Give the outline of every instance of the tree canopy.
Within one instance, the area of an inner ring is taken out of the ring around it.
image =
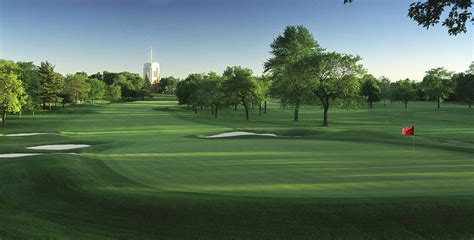
[[[41,96],[43,103],[43,109],[46,109],[46,105],[48,104],[50,109],[53,102],[57,102],[61,99],[60,95],[62,91],[64,82],[63,78],[60,74],[55,72],[54,69],[55,66],[50,63],[46,61],[41,63],[38,69],[38,73],[40,77],[41,87]]]
[[[229,67],[224,71],[223,75],[226,79],[226,87],[228,94],[234,96],[244,107],[246,116],[246,120],[249,120],[249,106],[255,98],[257,89],[257,84],[256,80],[252,75],[252,70],[238,66]]]
[[[2,125],[5,126],[6,122],[7,113],[10,112],[16,113],[21,111],[22,106],[26,103],[26,98],[27,96],[24,90],[22,82],[18,77],[16,73],[20,70],[17,65],[10,61],[0,61],[0,108],[2,112]]]
[[[106,91],[106,85],[104,82],[97,79],[89,79],[88,83],[90,86],[90,90],[88,94],[88,98],[94,103],[94,100],[101,100],[104,98]]]
[[[172,76],[167,77],[161,78],[157,85],[157,91],[158,93],[173,94],[179,81],[179,79]]]
[[[323,106],[323,126],[328,126],[328,112],[331,102],[337,99],[347,100],[352,98],[359,93],[360,84],[357,78],[365,71],[363,67],[359,62],[362,59],[358,56],[355,56],[333,52],[328,52],[320,55],[316,55],[306,61],[310,64],[309,68],[314,74],[312,91],[315,97],[320,100]]]
[[[294,108],[294,121],[298,121],[299,117],[299,108],[305,101],[310,89],[310,80],[308,75],[304,73],[303,65],[301,59],[313,55],[322,53],[323,49],[319,45],[307,28],[303,26],[287,26],[282,35],[279,36],[270,44],[272,57],[264,63],[265,71],[269,73],[272,79],[272,88],[271,93],[274,97],[279,99],[282,106],[286,107],[288,106]]]
[[[82,74],[79,74],[75,73],[77,74],[72,74],[66,75],[65,79],[64,88],[64,92],[63,97],[68,100],[66,101],[69,102],[78,103],[79,101],[83,101],[87,98],[88,94],[91,89],[90,85],[86,82],[87,78],[87,77]]]
[[[383,101],[384,105],[384,107],[386,106],[386,102],[385,104],[386,99],[391,99],[390,92],[390,81],[387,77],[383,76],[381,76],[378,80],[379,87],[381,91],[381,97]]]
[[[451,92],[452,94],[454,90],[454,85],[451,79],[453,74],[444,68],[440,67],[439,68],[435,68],[427,71],[422,83],[426,94],[433,99],[437,100],[437,107],[440,108],[440,102],[447,98]]]
[[[373,75],[369,74],[365,74],[362,79],[361,94],[367,98],[367,103],[368,101],[369,108],[372,108],[372,103],[376,101],[379,101],[381,96],[381,90],[378,83],[376,78]]]
[[[412,83],[409,79],[404,79],[406,80],[400,80],[392,84],[391,85],[391,94],[394,101],[400,101],[405,104],[405,109],[407,108],[408,102],[416,99],[416,93]]]
[[[461,73],[454,76],[454,80],[456,84],[455,92],[458,99],[459,100],[468,103],[470,108],[472,107],[472,103],[474,103],[474,74],[467,74]]]
[[[425,0],[411,3],[408,10],[408,15],[412,20],[416,21],[419,25],[427,29],[440,23],[441,17],[445,17],[441,24],[447,28],[450,35],[456,35],[467,32],[466,23],[470,22],[474,24],[474,18],[471,11],[472,4],[472,0]],[[344,0],[344,3],[350,3],[354,0]],[[450,11],[446,14],[443,14],[446,10]]]

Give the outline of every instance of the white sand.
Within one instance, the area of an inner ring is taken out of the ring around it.
[[[65,150],[76,149],[81,148],[90,147],[90,145],[82,144],[59,144],[55,145],[44,145],[32,147],[28,147],[28,149],[43,150]]]
[[[12,158],[23,157],[28,156],[41,155],[41,153],[11,153],[7,154],[0,154],[0,158]]]
[[[47,133],[19,133],[15,134],[7,134],[3,136],[10,137],[18,137],[29,136],[42,135],[49,134]]]
[[[249,132],[229,132],[227,133],[223,133],[215,135],[205,137],[208,138],[220,138],[227,137],[244,136],[266,136],[277,137],[277,135],[276,134],[268,133],[263,133],[261,134]]]

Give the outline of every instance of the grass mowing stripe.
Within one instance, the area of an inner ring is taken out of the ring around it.
[[[26,158],[0,160],[0,238],[117,239],[209,238],[282,239],[415,239],[420,238],[443,239],[468,239],[474,237],[473,160],[472,120],[474,112],[452,104],[444,104],[441,112],[431,103],[411,103],[406,111],[401,104],[374,105],[374,109],[353,111],[331,110],[329,128],[320,127],[321,110],[313,107],[302,108],[301,122],[291,122],[291,112],[280,108],[277,103],[269,102],[269,113],[260,115],[251,110],[251,121],[244,121],[242,110],[223,109],[217,120],[205,110],[195,114],[177,106],[172,98],[162,101],[149,101],[100,105],[77,106],[40,114],[33,118],[25,114],[21,120],[12,115],[8,128],[0,130],[0,134],[26,132],[59,132],[64,135],[23,138],[0,138],[1,152],[16,152],[33,145],[86,142],[94,145],[76,155],[53,154]],[[277,138],[253,138],[205,139],[204,136],[231,131],[271,132],[282,136]],[[400,137],[400,131],[410,121],[417,126],[415,162],[411,151],[411,139]]]

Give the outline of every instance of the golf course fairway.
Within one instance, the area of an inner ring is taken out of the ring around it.
[[[10,117],[5,128],[0,129],[0,154],[15,153],[43,153],[39,155],[11,158],[0,158],[0,239],[316,239],[474,239],[474,112],[463,105],[445,103],[439,110],[432,102],[413,102],[405,109],[402,103],[377,103],[371,110],[330,110],[328,127],[321,127],[322,110],[313,106],[304,107],[299,122],[291,122],[291,111],[280,109],[278,103],[269,103],[268,114],[258,115],[258,108],[252,111],[247,122],[242,109],[223,109],[215,119],[206,108],[195,113],[180,105],[170,96],[151,101],[94,105],[80,105],[37,114]],[[83,144],[91,147],[58,151],[27,149],[36,145]],[[205,137],[234,131],[275,134],[276,136],[242,136],[219,138]],[[401,129],[410,123],[416,126],[415,138],[401,136]],[[26,136],[9,137],[4,135],[18,133],[55,133]]]

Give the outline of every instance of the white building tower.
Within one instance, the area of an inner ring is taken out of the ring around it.
[[[152,84],[158,83],[160,80],[160,66],[158,62],[154,62],[153,59],[153,51],[151,46],[150,51],[150,61],[145,63],[144,65],[143,72],[143,76],[145,80],[147,80]]]

